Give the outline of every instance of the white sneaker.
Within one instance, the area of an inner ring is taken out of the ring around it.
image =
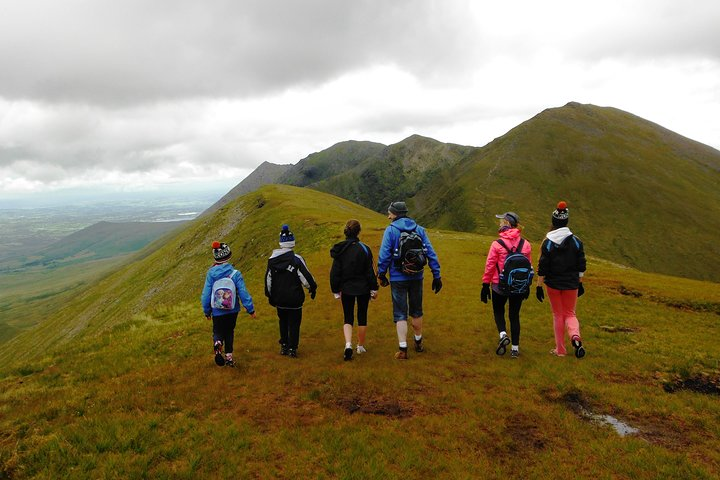
[[[367,351],[363,345],[359,345],[358,343],[356,350],[358,354],[366,353]]]

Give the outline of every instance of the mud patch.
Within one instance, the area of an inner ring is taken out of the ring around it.
[[[617,287],[617,291],[622,295],[634,298],[639,298],[643,297],[647,298],[651,301],[660,304],[679,310],[693,312],[703,313],[708,312],[720,315],[720,303],[708,301],[700,301],[680,300],[652,294],[647,295],[637,290],[625,286],[621,284]]]
[[[385,416],[393,418],[408,418],[414,415],[411,407],[402,405],[396,400],[392,400],[379,398],[367,398],[352,397],[337,400],[337,406],[351,414],[360,413],[375,415]]]
[[[682,420],[663,417],[640,417],[633,419],[633,423],[638,425],[640,429],[639,437],[653,444],[676,451],[686,451],[697,439],[692,437],[697,436],[703,437],[705,433],[697,429],[686,425]]]
[[[680,390],[687,390],[698,393],[712,395],[720,395],[720,374],[715,374],[699,373],[687,378],[683,378],[677,377],[665,383],[663,387],[666,392],[670,393],[674,393]]]
[[[534,420],[522,414],[518,414],[508,418],[508,425],[506,428],[506,433],[510,438],[515,451],[526,452],[532,450],[544,450],[547,446],[547,440],[542,433],[537,419]]]
[[[618,289],[619,293],[626,296],[631,296],[635,298],[641,298],[643,294],[639,291],[628,288],[623,285],[620,285]]]
[[[700,302],[679,300],[662,297],[650,296],[651,300],[679,310],[685,311],[702,313],[709,312],[720,315],[720,303],[708,302]]]

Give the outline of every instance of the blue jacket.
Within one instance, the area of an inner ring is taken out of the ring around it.
[[[237,295],[233,309],[229,310],[211,308],[212,287],[214,282],[219,279],[229,276],[235,267],[228,263],[223,263],[214,265],[208,270],[201,298],[202,305],[205,316],[213,315],[218,316],[239,312],[240,311],[240,301],[250,315],[255,311],[252,299],[246,288],[244,280],[241,273],[238,270],[232,277],[236,287]]]
[[[390,281],[401,281],[423,279],[423,272],[413,275],[407,275],[402,272],[396,264],[395,250],[399,247],[399,238],[402,231],[410,231],[415,230],[421,237],[427,250],[428,264],[432,272],[434,278],[440,278],[440,265],[436,254],[423,227],[418,225],[414,220],[406,217],[401,217],[392,222],[385,230],[379,252],[378,257],[378,275],[385,274],[389,267],[390,275]]]

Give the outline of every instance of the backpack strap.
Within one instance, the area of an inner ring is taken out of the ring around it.
[[[521,238],[520,241],[514,250],[508,247],[502,239],[498,239],[495,241],[507,250],[509,254],[510,253],[515,253],[519,252],[522,253],[522,248],[524,245],[524,238]]]
[[[391,222],[390,226],[398,230],[400,234],[397,238],[395,243],[393,252],[392,257],[396,263],[401,259],[399,259],[400,235],[403,233],[407,233],[416,232],[418,226],[417,223],[414,229],[408,230],[404,230],[397,226],[392,223]]]
[[[370,256],[370,254],[367,246],[361,242],[359,240],[358,243],[363,249],[368,257]]]
[[[520,241],[514,250],[510,249],[505,243],[502,239],[496,239],[496,242],[502,246],[504,248],[505,248],[509,255],[510,254],[516,253],[518,252],[522,253],[522,248],[524,245],[524,238],[521,237]],[[502,273],[500,271],[499,265],[500,264],[496,263],[496,267],[498,274]]]

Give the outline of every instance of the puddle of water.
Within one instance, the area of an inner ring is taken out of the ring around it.
[[[590,420],[595,422],[612,426],[621,437],[638,433],[639,429],[633,427],[610,415],[604,414],[594,414],[582,406],[580,407],[582,416]]]

